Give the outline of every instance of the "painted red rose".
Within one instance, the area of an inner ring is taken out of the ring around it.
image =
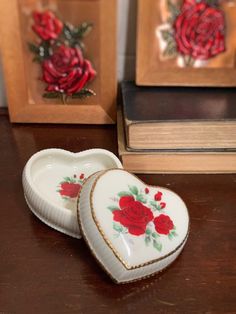
[[[160,234],[168,235],[170,231],[174,228],[174,225],[172,221],[169,216],[162,214],[160,215],[154,219],[154,223],[156,231]]]
[[[34,24],[32,27],[33,30],[41,39],[46,40],[57,39],[61,32],[63,27],[63,23],[58,19],[56,17],[53,12],[49,11],[41,12],[36,11],[34,12],[33,13]]]
[[[162,194],[163,196],[162,192],[157,192],[154,196],[155,201],[160,201],[162,198]]]
[[[60,189],[59,192],[61,196],[73,198],[77,197],[81,189],[81,185],[80,184],[65,182],[60,185]]]
[[[85,85],[89,82],[95,77],[96,73],[91,64],[88,60],[84,59],[81,50],[78,48],[73,48],[63,45],[61,45],[53,54],[51,57],[43,62],[43,79],[48,85],[46,89],[49,92],[60,92],[65,94],[70,95],[77,93],[83,89]]]
[[[149,192],[149,190],[146,186],[145,190],[145,194],[148,194]]]
[[[161,209],[164,209],[166,207],[166,203],[165,202],[161,202],[160,205]]]
[[[185,0],[183,4],[181,12],[176,19],[174,23],[175,35],[175,39],[178,51],[183,55],[189,56],[195,59],[206,60],[215,56],[225,51],[225,20],[223,11],[204,2],[198,2],[191,0]]]
[[[152,212],[149,207],[144,206],[141,202],[137,201],[136,202],[132,196],[126,196],[121,198],[119,203],[121,210],[117,210],[113,211],[113,217],[114,221],[120,222],[123,226],[127,228],[129,233],[137,236],[141,235],[145,233],[147,224],[151,221],[152,221],[154,217]]]
[[[135,200],[133,196],[124,196],[120,198],[119,203],[119,207],[122,209],[126,208],[130,202],[136,201]]]

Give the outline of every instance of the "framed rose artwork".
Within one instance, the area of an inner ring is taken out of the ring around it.
[[[236,86],[236,65],[235,61],[236,45],[236,0],[139,0],[138,5],[137,61],[136,66],[136,83],[139,85],[158,85],[209,86]]]
[[[0,21],[1,44],[2,60],[6,85],[10,118],[12,122],[63,123],[82,123],[107,124],[114,123],[116,119],[116,95],[117,91],[116,68],[116,0],[0,0],[0,8],[2,17]]]

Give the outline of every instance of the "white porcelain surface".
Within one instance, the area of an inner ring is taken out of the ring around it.
[[[82,185],[89,176],[94,173],[105,169],[116,168],[123,168],[118,158],[110,152],[102,149],[92,149],[78,153],[74,153],[59,149],[47,149],[37,153],[30,158],[25,167],[23,173],[23,187],[26,200],[30,208],[36,216],[48,225],[57,230],[77,238],[81,237],[76,215],[76,209],[77,197]]]
[[[179,196],[173,192],[165,188],[148,186],[133,175],[124,170],[114,169],[97,173],[90,177],[84,185],[81,192],[78,211],[78,217],[82,228],[82,232],[90,248],[97,259],[110,276],[118,283],[133,281],[153,274],[160,271],[165,268],[174,261],[184,247],[189,231],[189,215],[185,204]]]

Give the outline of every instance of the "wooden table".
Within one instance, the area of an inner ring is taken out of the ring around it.
[[[75,126],[11,125],[6,115],[0,114],[0,197],[1,201],[0,224],[0,313],[120,313],[232,313],[236,311],[236,175],[140,175],[140,178],[151,184],[157,184],[173,189],[184,199],[189,209],[191,220],[191,229],[190,236],[183,253],[171,267],[158,276],[135,283],[124,285],[114,285],[100,268],[91,255],[83,240],[76,240],[47,227],[32,214],[25,203],[21,182],[22,170],[28,158],[38,150],[53,147],[63,148],[74,152],[95,147],[101,147],[117,153],[115,126]]]

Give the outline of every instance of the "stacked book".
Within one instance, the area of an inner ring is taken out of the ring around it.
[[[122,82],[122,107],[118,112],[118,134],[119,154],[125,169],[138,173],[231,173],[236,172],[236,89],[197,88],[153,87],[138,87],[132,82]]]

